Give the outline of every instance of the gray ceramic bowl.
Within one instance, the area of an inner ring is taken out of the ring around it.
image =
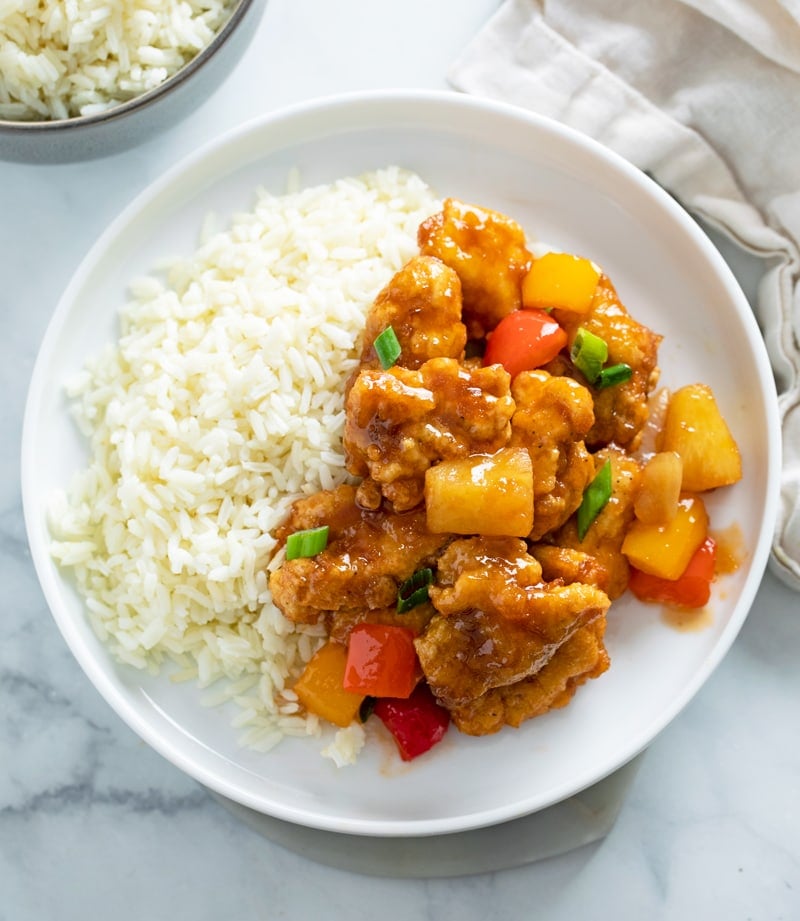
[[[265,0],[238,0],[229,18],[207,46],[163,84],[141,95],[96,115],[46,121],[12,121],[0,119],[0,159],[32,163],[54,163],[96,158],[116,153],[141,143],[186,117],[215,91],[229,74],[251,40],[265,5]]]

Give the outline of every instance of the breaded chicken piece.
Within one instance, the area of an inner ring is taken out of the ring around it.
[[[467,204],[449,197],[444,203],[442,211],[424,221],[418,229],[418,244],[422,254],[436,257],[456,271],[462,283],[463,315],[469,337],[479,339],[495,328],[502,318],[521,306],[521,284],[532,263],[532,256],[527,248],[525,233],[521,226],[510,218],[496,211]]]
[[[542,587],[542,569],[538,561],[528,553],[525,541],[519,538],[482,536],[455,539],[444,551],[439,559],[435,584],[430,587],[429,594],[436,610],[447,616],[475,607],[490,607],[494,613],[500,613],[497,599],[502,598],[502,615],[509,620],[525,620],[528,614],[526,589]]]
[[[282,544],[293,531],[328,525],[330,529],[327,547],[314,557],[288,560],[270,575],[269,586],[274,602],[288,619],[301,623],[315,623],[333,612],[346,610],[381,609],[395,605],[399,586],[417,570],[429,564],[449,539],[448,535],[433,535],[428,532],[424,509],[397,515],[385,507],[375,510],[366,510],[357,505],[355,487],[343,485],[334,490],[321,492],[296,501],[287,520],[275,534]]]
[[[536,540],[563,524],[580,504],[584,490],[594,475],[594,463],[584,444],[584,437],[594,423],[592,397],[587,389],[571,378],[553,376],[542,369],[518,374],[513,380],[511,390],[516,406],[512,422],[511,445],[526,447],[531,457],[534,479],[534,515],[530,540]]]
[[[347,397],[345,429],[343,443],[348,471],[357,476],[367,476],[380,486],[381,493],[399,511],[413,508],[423,500],[425,471],[432,465],[444,459],[494,453],[508,442],[514,405],[510,392],[510,377],[500,366],[466,368],[453,359],[437,358],[427,362],[416,371],[395,366],[387,371],[364,370],[358,375]]]
[[[594,585],[606,592],[608,585],[608,573],[604,566],[592,555],[581,550],[544,543],[534,543],[529,548],[529,552],[541,566],[543,580],[549,582],[558,580],[566,584],[577,582]]]
[[[406,368],[417,369],[429,359],[437,357],[461,358],[466,344],[466,329],[461,320],[462,304],[461,283],[456,272],[438,259],[428,256],[419,256],[411,259],[389,282],[378,295],[368,313],[363,335],[360,368],[379,369],[381,365],[373,345],[375,338],[391,325],[402,349],[396,364]]]
[[[612,465],[612,493],[611,498],[589,528],[582,541],[578,538],[576,520],[571,518],[561,529],[548,537],[548,541],[562,548],[571,548],[591,555],[606,572],[605,590],[612,600],[621,596],[627,588],[629,577],[629,565],[621,550],[623,540],[634,515],[634,503],[639,484],[641,466],[637,460],[613,445],[595,454],[595,463],[598,470],[609,457]]]
[[[430,598],[437,612],[415,644],[426,679],[436,697],[448,708],[464,706],[494,688],[507,686],[538,673],[551,659],[555,653],[577,630],[604,615],[610,604],[608,596],[592,585],[539,582],[539,564],[527,553],[524,541],[512,538],[472,538],[451,542],[439,559],[436,585],[430,588]]]
[[[591,451],[612,443],[635,451],[640,433],[648,417],[648,398],[658,381],[658,348],[662,337],[632,318],[620,300],[613,285],[607,276],[601,275],[590,311],[587,315],[579,315],[565,311],[554,311],[554,316],[568,333],[570,348],[579,326],[604,339],[608,346],[607,366],[626,362],[634,372],[630,381],[600,390],[590,386],[593,396],[595,421],[585,440]],[[585,384],[583,376],[566,357],[560,356],[546,368],[555,374],[569,374]]]
[[[600,616],[587,625],[580,628],[561,645],[544,667],[530,677],[506,686],[491,689],[482,696],[466,704],[452,708],[450,712],[455,726],[465,734],[477,736],[495,733],[505,725],[519,727],[524,721],[542,715],[550,710],[564,707],[569,703],[580,685],[603,674],[609,667],[610,661],[603,642],[606,622],[605,616]]]
[[[398,613],[396,603],[390,607],[370,610],[366,608],[336,611],[331,617],[328,634],[331,640],[347,645],[352,629],[358,625],[364,623],[404,627],[411,630],[416,636],[421,634],[436,612],[432,605],[426,602],[418,605],[404,613]]]

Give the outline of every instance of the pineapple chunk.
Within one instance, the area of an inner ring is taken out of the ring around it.
[[[585,315],[590,310],[600,274],[590,260],[567,253],[548,252],[535,261],[522,282],[522,302],[524,307],[546,309],[555,308]]]
[[[708,533],[708,515],[702,499],[698,496],[689,494],[681,497],[674,517],[669,523],[662,525],[648,525],[635,519],[628,530],[621,549],[631,565],[646,573],[670,580],[676,580],[683,574],[691,558],[706,538]]]
[[[680,456],[672,451],[656,453],[647,462],[641,472],[639,489],[634,504],[634,511],[637,519],[644,523],[657,525],[666,524],[673,519],[677,511],[682,483],[682,462]]]
[[[533,525],[533,471],[529,452],[523,448],[505,448],[492,455],[475,455],[442,462],[426,471],[425,482],[425,500],[428,530],[432,533],[449,533],[469,535],[524,537],[531,532]]]
[[[700,492],[735,483],[742,477],[741,459],[738,447],[719,409],[711,388],[704,384],[692,384],[675,391],[669,402],[660,439],[660,451],[675,451],[683,461],[682,490]]]

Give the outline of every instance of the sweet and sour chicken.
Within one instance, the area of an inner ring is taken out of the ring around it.
[[[527,248],[525,232],[517,222],[503,214],[448,198],[444,203],[442,211],[432,216],[421,224],[418,233],[418,243],[422,254],[435,257],[455,271],[461,280],[463,296],[463,316],[470,338],[481,338],[494,329],[502,318],[521,306],[521,284],[534,258]]]
[[[609,607],[627,588],[631,568],[623,546],[634,516],[643,462],[633,454],[648,416],[648,400],[658,378],[658,335],[631,318],[608,278],[586,260],[558,256],[564,265],[580,264],[574,285],[568,277],[550,304],[551,271],[538,272],[521,227],[505,215],[450,199],[418,229],[419,254],[395,275],[377,297],[367,317],[358,368],[343,385],[347,415],[343,441],[347,469],[355,483],[298,500],[277,536],[283,546],[295,532],[326,529],[328,543],[312,555],[284,560],[269,577],[273,600],[290,621],[325,624],[331,644],[347,647],[365,630],[399,630],[413,639],[416,675],[463,733],[482,736],[566,705],[581,685],[610,667],[603,636]],[[525,370],[509,373],[504,364],[481,360],[488,338],[519,311],[538,311],[559,334],[543,349],[534,344]],[[406,587],[420,579],[416,604],[402,608]],[[393,341],[389,358],[378,346],[388,329]],[[543,303],[525,303],[531,290]],[[597,499],[598,482],[605,482],[605,494]]]

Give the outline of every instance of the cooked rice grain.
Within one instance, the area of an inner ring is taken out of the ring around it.
[[[11,4],[0,0],[0,118],[18,121],[57,119],[95,114],[154,89],[179,70],[211,41],[231,13],[232,0],[81,0],[23,0]]]
[[[282,521],[293,498],[337,485],[347,479],[342,451],[343,381],[356,364],[358,339],[367,309],[379,290],[416,250],[416,226],[440,205],[420,178],[394,167],[279,197],[260,191],[253,212],[235,215],[228,230],[211,234],[192,255],[171,265],[164,280],[149,276],[133,284],[134,299],[122,309],[119,343],[104,349],[68,386],[76,417],[89,442],[89,463],[52,502],[50,513],[53,558],[73,573],[93,627],[119,661],[154,672],[173,662],[175,674],[213,690],[212,703],[232,700],[241,708],[235,719],[248,745],[266,750],[285,733],[317,732],[319,721],[296,715],[293,695],[281,693],[320,644],[323,627],[291,625],[271,602],[265,568],[276,544],[270,532]],[[346,762],[357,747],[350,738]]]

